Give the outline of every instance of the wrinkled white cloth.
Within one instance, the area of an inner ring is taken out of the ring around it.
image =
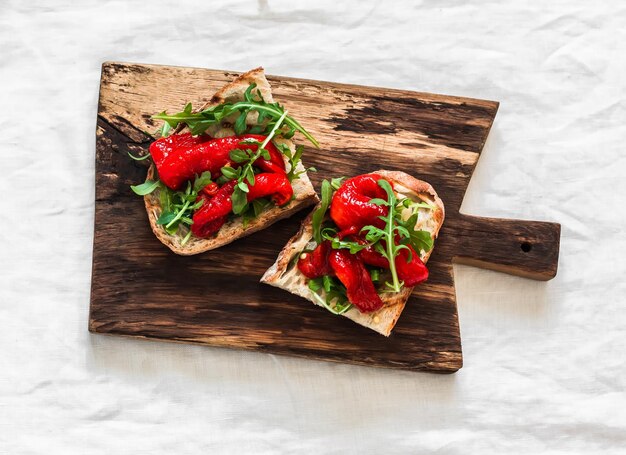
[[[620,2],[553,1],[539,2],[441,0],[434,2],[242,1],[214,2],[6,1],[0,7],[0,173],[1,214],[0,219],[0,454],[43,454],[428,453],[619,454],[626,450],[625,344],[626,248],[625,228],[626,50],[626,7]],[[415,90],[499,100],[501,107],[463,204],[466,214],[556,221],[563,224],[559,275],[551,282],[543,283],[463,266],[455,267],[465,367],[449,376],[358,367],[229,350],[90,335],[87,331],[93,229],[95,126],[101,62],[115,60],[240,70],[262,65],[272,74]]]

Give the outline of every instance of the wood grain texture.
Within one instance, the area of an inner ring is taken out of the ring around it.
[[[375,366],[451,373],[463,366],[452,269],[453,260],[539,279],[554,277],[558,256],[559,228],[558,224],[481,218],[458,214],[462,199],[498,108],[497,102],[413,92],[268,76],[275,97],[322,143],[320,151],[305,144],[304,162],[320,171],[310,176],[317,189],[322,178],[344,175],[350,176],[382,168],[405,171],[432,184],[446,204],[446,220],[430,262],[430,280],[417,288],[389,339],[324,311],[299,298],[257,281],[295,231],[306,212],[217,250],[190,257],[177,256],[160,243],[151,232],[141,198],[134,195],[128,187],[146,178],[146,164],[128,159],[127,152],[146,154],[151,132],[158,128],[149,115],[163,110],[178,111],[190,100],[199,106],[238,73],[200,69],[105,62],[102,72],[96,142],[96,203],[92,287],[89,328],[92,332],[233,347],[311,358]]]

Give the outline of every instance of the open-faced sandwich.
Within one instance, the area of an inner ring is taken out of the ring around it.
[[[240,76],[217,92],[206,105],[195,112],[189,103],[182,112],[175,114],[160,113],[152,118],[164,121],[159,138],[149,146],[149,155],[137,159],[151,158],[153,163],[143,184],[131,187],[135,193],[144,197],[150,225],[157,238],[177,254],[192,255],[219,247],[251,233],[265,228],[278,220],[319,201],[301,161],[303,146],[296,146],[291,140],[297,131],[318,147],[316,140],[272,98],[271,89],[261,67]]]
[[[275,263],[266,271],[261,281],[286,290],[384,335],[388,336],[396,323],[414,287],[428,278],[428,271],[425,265],[432,251],[434,243],[444,219],[444,205],[431,185],[402,172],[381,170],[347,179],[323,180],[321,192],[321,202],[303,222],[299,232],[284,247]]]

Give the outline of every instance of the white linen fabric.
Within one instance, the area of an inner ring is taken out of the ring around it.
[[[0,7],[0,159],[2,211],[0,218],[0,454],[40,454],[433,453],[619,454],[626,450],[625,344],[626,244],[625,236],[626,168],[626,8],[622,2],[551,1],[537,2],[444,0],[405,2],[230,0],[226,2],[6,1]],[[267,73],[500,100],[499,113],[463,204],[463,212],[476,215],[562,222],[561,260],[557,279],[544,283],[468,267],[455,267],[465,367],[456,374],[447,376],[358,367],[236,351],[90,335],[87,330],[93,232],[95,125],[101,62],[111,60],[242,70],[264,65]]]

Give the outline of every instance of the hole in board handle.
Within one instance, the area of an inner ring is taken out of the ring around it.
[[[522,251],[526,253],[530,252],[532,248],[532,245],[528,242],[522,242],[520,246]]]

